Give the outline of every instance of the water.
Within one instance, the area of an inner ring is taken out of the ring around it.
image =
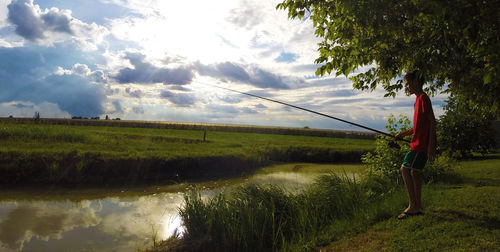
[[[0,191],[0,251],[133,251],[150,246],[155,241],[166,239],[176,232],[182,234],[182,223],[177,211],[183,204],[184,191],[196,188],[200,189],[203,197],[209,197],[221,191],[229,191],[237,186],[247,183],[260,184],[277,184],[292,191],[300,191],[304,186],[313,182],[316,176],[329,172],[343,172],[350,177],[360,170],[359,165],[324,165],[302,164],[287,164],[263,168],[254,175],[247,178],[238,178],[229,180],[190,184],[182,184],[167,186],[154,186],[119,189],[96,189],[68,190],[54,189],[50,190],[30,189],[17,190],[13,189]]]

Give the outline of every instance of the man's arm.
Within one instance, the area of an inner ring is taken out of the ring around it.
[[[409,130],[398,133],[395,137],[395,139],[402,139],[407,136],[413,134],[413,128],[409,129]]]
[[[437,142],[436,127],[436,122],[433,111],[432,113],[427,113],[426,116],[430,123],[430,128],[429,141],[427,153],[429,161],[430,160],[434,160],[436,155]]]

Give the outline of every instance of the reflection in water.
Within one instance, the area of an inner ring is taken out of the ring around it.
[[[162,219],[160,223],[161,223],[162,227],[162,232],[160,235],[160,239],[165,239],[175,234],[177,234],[181,237],[185,229],[182,227],[182,221],[181,217],[177,214],[174,214],[169,216]]]
[[[153,240],[159,241],[167,238],[176,232],[182,234],[182,221],[178,213],[178,209],[183,202],[183,192],[169,192],[140,196],[109,197],[97,200],[70,201],[32,200],[20,200],[0,201],[0,251],[135,251],[139,248],[143,248],[152,244]],[[257,184],[270,184],[279,185],[291,191],[299,192],[304,186],[313,182],[316,177],[322,173],[328,172],[327,168],[323,167],[321,172],[311,173],[311,166],[303,165],[298,169],[294,166],[287,165],[271,167],[247,179],[240,179],[198,184],[202,189],[202,198],[209,197],[223,190],[230,191],[235,187],[246,183]],[[296,170],[307,171],[301,173]],[[206,185],[212,189],[205,188]]]
[[[170,193],[132,198],[110,198],[102,200],[84,201],[78,203],[68,202],[27,201],[13,202],[0,202],[1,213],[0,218],[0,250],[12,250],[37,251],[41,250],[54,251],[72,251],[95,250],[100,251],[107,250],[130,251],[149,245],[155,234],[158,240],[168,238],[180,224],[180,219],[177,215],[177,208],[183,202],[182,194]]]

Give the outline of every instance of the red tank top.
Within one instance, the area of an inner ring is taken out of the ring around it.
[[[426,115],[433,112],[431,102],[428,96],[424,93],[417,96],[414,106],[413,129],[413,134],[410,146],[410,150],[420,152],[427,152],[429,142],[430,128],[430,122]]]

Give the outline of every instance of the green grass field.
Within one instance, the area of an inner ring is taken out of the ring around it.
[[[143,156],[182,157],[190,157],[216,155],[246,155],[272,148],[278,148],[294,146],[298,147],[321,148],[342,151],[360,151],[371,150],[373,146],[373,140],[341,138],[299,136],[231,132],[207,132],[206,143],[202,143],[204,132],[200,130],[182,130],[114,127],[49,125],[37,124],[5,124],[0,124],[1,151],[17,151],[22,152],[51,151],[58,152],[75,150],[85,152],[99,152],[118,156],[129,155]]]
[[[427,185],[423,187],[424,215],[414,217],[401,221],[395,218],[408,202],[404,192],[400,193],[390,200],[394,206],[391,211],[392,217],[368,226],[362,226],[345,235],[334,237],[335,241],[325,247],[321,248],[322,251],[500,251],[500,154],[484,160],[464,161],[455,169],[461,176],[463,181],[459,183]]]
[[[345,138],[233,132],[207,131],[204,142],[204,130],[190,130],[101,126],[55,125],[27,123],[0,122],[0,172],[3,176],[3,182],[22,181],[30,182],[29,177],[33,176],[46,178],[46,182],[62,183],[101,182],[103,180],[94,180],[90,177],[114,177],[127,175],[128,180],[140,180],[144,177],[159,178],[163,172],[169,175],[162,177],[171,179],[178,175],[183,175],[187,178],[194,176],[199,170],[203,170],[199,175],[204,176],[210,174],[210,169],[220,169],[215,174],[220,174],[227,170],[243,169],[234,172],[245,172],[273,161],[359,162],[360,154],[373,149],[375,140]]]

